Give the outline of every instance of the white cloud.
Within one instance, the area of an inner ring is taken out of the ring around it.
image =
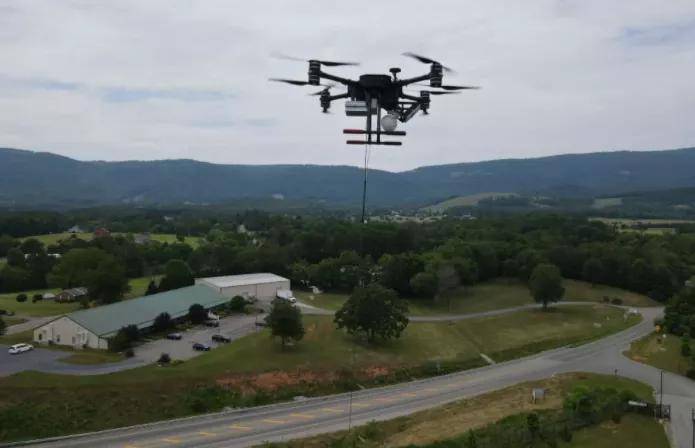
[[[695,145],[695,91],[691,79],[695,69],[695,4],[691,1],[498,1],[480,2],[466,1],[334,2],[258,0],[253,2],[142,0],[112,2],[24,0],[0,7],[0,53],[7,62],[0,69],[0,145],[56,152],[81,159],[121,160],[184,157],[223,163],[285,163],[360,164],[360,148],[346,146],[340,129],[360,124],[357,119],[344,117],[340,104],[334,104],[333,115],[322,115],[316,98],[304,95],[315,90],[266,82],[270,76],[304,79],[305,64],[269,59],[270,52],[279,51],[305,56],[363,61],[362,67],[339,70],[349,76],[401,66],[405,74],[425,72],[427,67],[398,55],[409,50],[436,57],[459,71],[448,83],[481,84],[483,90],[434,99],[430,116],[415,119],[403,127],[409,133],[402,148],[374,150],[373,166],[396,170],[428,164],[612,149],[650,149]]]

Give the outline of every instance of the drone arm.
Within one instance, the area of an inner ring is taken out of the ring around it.
[[[351,80],[346,78],[343,78],[323,72],[324,71],[319,71],[319,77],[327,79],[346,85],[354,84],[354,81]]]
[[[432,78],[433,77],[432,73],[428,73],[428,74],[412,78],[399,80],[398,83],[402,86],[404,86],[415,83],[428,80]]]
[[[334,100],[348,98],[349,96],[349,95],[346,91],[346,93],[334,95],[328,97],[329,101],[333,101]]]
[[[400,97],[406,99],[419,103],[421,102],[422,98],[405,94],[401,94]]]

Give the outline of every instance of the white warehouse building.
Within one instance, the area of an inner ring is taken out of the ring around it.
[[[98,349],[108,349],[108,339],[114,336],[124,326],[135,325],[141,330],[145,330],[152,326],[156,317],[160,314],[166,312],[174,319],[185,318],[191,305],[199,304],[208,310],[225,305],[233,297],[239,295],[247,298],[270,299],[275,298],[280,290],[290,290],[290,280],[270,273],[260,273],[196,279],[195,285],[147,296],[122,301],[112,304],[73,312],[56,318],[34,329],[34,341],[40,344],[50,344],[70,346],[76,348],[88,347]]]
[[[241,296],[247,298],[270,299],[275,298],[279,290],[290,290],[290,280],[286,278],[270,273],[256,273],[250,274],[224,276],[196,279],[196,285],[205,285],[212,288],[221,295],[228,298],[236,296]]]

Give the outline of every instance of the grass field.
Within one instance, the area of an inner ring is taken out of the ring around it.
[[[65,232],[63,233],[36,235],[23,238],[24,239],[34,238],[42,242],[47,246],[56,244],[60,241],[74,237],[88,241],[93,238],[93,233],[81,233],[73,234]],[[173,243],[178,241],[175,234],[150,234],[151,240],[163,243]],[[200,237],[186,236],[184,242],[195,248],[199,246],[202,238]],[[121,233],[115,233],[112,235],[125,235]]]
[[[666,339],[663,339],[659,342],[660,337],[654,333],[646,337],[632,343],[630,349],[626,354],[632,359],[636,361],[651,365],[660,369],[676,373],[681,375],[685,375],[687,370],[692,366],[692,362],[688,359],[682,356],[680,350],[682,344],[679,337],[672,335],[667,335]]]
[[[491,424],[511,415],[547,409],[559,409],[566,394],[577,386],[598,387],[611,387],[630,390],[645,400],[653,400],[651,388],[641,383],[618,377],[579,373],[557,375],[543,380],[523,383],[503,389],[396,419],[371,424],[356,428],[357,439],[361,441],[358,446],[365,448],[419,446],[464,435],[469,430]],[[634,443],[639,440],[660,442],[664,437],[664,430],[651,420],[629,415],[620,426],[622,432],[619,439],[613,432],[601,434],[603,428],[599,426],[576,432],[574,443],[561,445],[566,448],[581,448],[592,446],[585,444],[600,435],[613,438],[612,448],[632,448],[638,446],[664,448],[669,446],[657,443],[653,445]],[[350,443],[338,443],[346,437],[345,431],[272,445],[277,448],[319,448],[329,446],[350,446]],[[533,405],[529,399],[529,391],[537,386],[546,389],[546,400]],[[646,430],[656,433],[640,440],[643,433],[642,428],[636,428],[636,424],[644,424]]]
[[[324,393],[327,382],[336,374],[350,368],[354,353],[354,366],[357,372],[378,371],[386,374],[400,367],[416,366],[431,360],[473,360],[480,366],[479,352],[484,352],[498,361],[568,344],[590,340],[621,329],[635,323],[637,319],[624,322],[621,311],[614,308],[597,305],[571,307],[553,312],[527,311],[507,315],[456,323],[412,323],[399,340],[374,346],[365,345],[335,328],[330,317],[305,317],[306,336],[299,344],[283,351],[278,342],[271,339],[266,329],[178,365],[166,367],[149,366],[106,375],[88,376],[72,376],[26,372],[0,379],[0,427],[4,418],[22,418],[26,424],[14,429],[11,438],[18,438],[30,430],[33,437],[127,425],[191,414],[187,399],[191,392],[205,385],[220,384],[237,385],[251,377],[251,391],[273,391],[267,387],[289,387],[292,395]],[[290,383],[288,379],[303,372],[300,382]],[[93,362],[83,357],[76,362]],[[341,391],[333,385],[331,391]]]
[[[498,279],[486,282],[445,294],[434,302],[413,299],[409,300],[410,314],[415,315],[427,315],[452,313],[461,314],[514,307],[533,303],[533,299],[526,285],[515,279]],[[563,300],[570,301],[603,302],[603,297],[620,298],[625,306],[654,306],[659,305],[644,295],[604,285],[592,285],[581,281],[566,279],[563,283],[566,290]],[[294,291],[297,298],[303,302],[315,306],[331,310],[338,310],[347,298],[348,294],[332,293],[312,294],[308,292]]]
[[[571,443],[562,443],[559,447],[568,448],[631,448],[635,447],[664,448],[669,448],[669,443],[663,428],[655,419],[641,415],[627,414],[618,425],[610,420],[599,425],[583,429],[575,433]]]
[[[519,196],[515,193],[484,192],[486,193],[480,193],[463,196],[454,197],[433,205],[425,207],[423,207],[423,210],[433,212],[443,212],[450,208],[455,207],[470,206],[468,207],[477,206],[480,201],[484,199],[495,198],[503,198],[513,196]]]
[[[50,300],[44,300],[32,303],[31,299],[34,294],[49,292],[56,293],[60,289],[46,289],[44,290],[23,291],[29,297],[26,302],[20,303],[16,301],[16,297],[20,292],[0,294],[0,309],[11,311],[21,316],[30,316],[34,317],[58,315],[68,313],[79,309],[79,303],[60,303]],[[144,295],[151,277],[147,276],[128,280],[132,290],[127,294],[125,298],[132,298]]]

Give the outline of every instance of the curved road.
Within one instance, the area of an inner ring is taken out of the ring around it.
[[[646,383],[659,390],[659,369],[632,361],[621,355],[630,342],[652,332],[652,320],[662,312],[660,308],[640,309],[644,317],[642,322],[628,329],[595,342],[575,348],[568,347],[552,350],[533,356],[453,374],[357,392],[309,399],[300,401],[212,414],[76,436],[32,442],[30,446],[51,447],[117,447],[124,448],[197,447],[246,447],[268,441],[286,440],[348,428],[348,424],[357,425],[373,420],[385,420],[506,387],[521,382],[545,378],[558,373],[581,371],[611,374],[617,369],[619,375]],[[690,409],[695,407],[695,384],[687,378],[665,373],[664,386],[664,403],[672,405],[672,419],[669,432],[675,448],[689,448],[691,441]]]

